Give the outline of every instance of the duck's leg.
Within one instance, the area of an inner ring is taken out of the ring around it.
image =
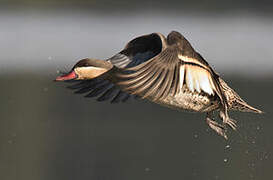
[[[219,114],[220,117],[223,121],[223,125],[227,124],[234,130],[236,130],[237,126],[236,124],[236,120],[234,120],[230,118],[229,117],[226,112],[225,114],[223,111],[220,111]]]
[[[226,130],[224,126],[220,124],[213,120],[212,116],[212,112],[208,112],[206,118],[206,122],[209,126],[212,129],[218,134],[222,136],[226,139],[227,139],[227,136],[225,132]]]

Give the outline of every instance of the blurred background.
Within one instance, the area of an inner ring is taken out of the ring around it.
[[[171,0],[167,1],[127,0],[88,0],[15,0],[11,1],[0,0],[0,82],[1,86],[0,117],[0,180],[68,180],[81,179],[104,180],[157,180],[180,179],[241,180],[250,179],[265,180],[272,179],[273,147],[272,119],[273,63],[273,2],[268,0],[251,0],[229,1],[207,0]],[[120,51],[128,41],[135,37],[153,32],[160,32],[166,35],[172,30],[176,30],[182,33],[224,79],[248,102],[267,113],[261,115],[245,113],[231,113],[231,117],[238,120],[239,130],[236,132],[229,130],[229,141],[224,140],[209,129],[204,121],[204,114],[186,113],[169,109],[144,101],[132,100],[128,103],[111,105],[107,102],[100,103],[77,95],[65,88],[65,84],[53,82],[59,71],[69,70],[79,59],[90,57],[105,59]]]

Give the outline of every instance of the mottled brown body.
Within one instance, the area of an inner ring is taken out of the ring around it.
[[[196,112],[207,112],[215,110],[220,107],[219,106],[219,100],[212,96],[207,95],[204,93],[191,92],[186,86],[183,86],[182,90],[174,96],[170,95],[169,95],[165,98],[154,102],[159,104],[165,106],[179,110],[184,110]]]
[[[179,93],[174,96],[169,95],[165,99],[159,100],[154,102],[159,104],[165,106],[179,110],[184,110],[198,112],[208,112],[213,111],[219,109],[220,104],[218,99],[216,97],[208,95],[204,93],[193,92],[189,90],[186,86],[183,86]],[[243,100],[241,98],[235,91],[228,86],[224,80],[220,78],[220,84],[227,100],[228,106],[227,105],[228,110],[231,110],[245,112],[252,112],[261,113],[263,112],[249,105]]]

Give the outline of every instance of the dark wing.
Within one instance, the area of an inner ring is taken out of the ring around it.
[[[160,53],[165,44],[161,39],[165,37],[164,36],[158,33],[152,33],[152,34],[141,36],[134,39],[129,42],[122,51],[110,58],[106,60],[109,61],[115,66],[119,68],[124,68],[133,67],[138,65],[150,59]]]
[[[217,82],[213,73],[207,63],[202,59],[200,60],[199,54],[197,54],[192,48],[192,52],[186,54],[192,54],[188,56],[183,55],[183,51],[177,46],[171,46],[166,48],[159,54],[153,58],[137,66],[131,68],[119,69],[116,74],[112,81],[116,83],[122,90],[139,96],[143,98],[147,98],[155,101],[164,98],[168,95],[174,96],[182,90],[183,86],[186,86],[190,91],[194,92],[194,91],[207,93],[209,95],[220,94]]]
[[[152,33],[152,34],[141,36],[134,39],[128,43],[122,51],[110,58],[106,60],[112,63],[115,67],[122,68],[134,67],[150,59],[160,53],[164,44],[161,39],[165,37],[158,33]],[[86,80],[78,82],[78,83],[68,87],[68,88],[76,90],[75,93],[79,94],[88,93],[85,97],[98,97],[97,100],[100,101],[111,100],[112,103],[123,102],[127,101],[130,98],[135,96],[121,90],[110,81],[106,80],[102,77],[98,77],[91,80]]]
[[[71,81],[71,82],[75,84],[68,86],[66,86],[70,89],[75,90],[76,95],[77,94],[87,94],[84,96],[89,98],[98,97],[97,99],[98,101],[102,101],[111,100],[111,103],[125,102],[126,101],[132,96],[125,92],[121,91],[112,83],[109,81],[104,79],[104,78],[99,77],[91,80]]]
[[[180,88],[179,87],[179,72],[181,63],[178,58],[176,49],[166,48],[168,49],[163,50],[160,54],[153,58],[137,66],[120,70],[116,73],[114,75],[116,79],[113,80],[122,90],[130,93],[131,94],[135,94],[143,98],[147,98],[156,99],[163,98],[170,93],[174,94],[178,92]]]

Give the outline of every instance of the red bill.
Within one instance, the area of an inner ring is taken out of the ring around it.
[[[77,76],[75,72],[73,71],[70,72],[70,73],[63,75],[59,76],[54,80],[57,81],[61,81],[72,80],[76,78],[77,78]]]

